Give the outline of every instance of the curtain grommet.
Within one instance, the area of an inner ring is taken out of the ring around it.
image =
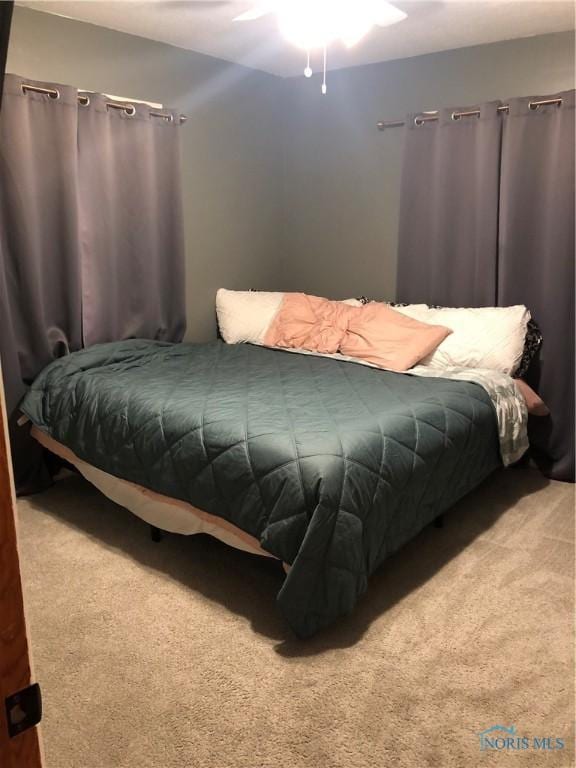
[[[106,102],[106,107],[108,110],[112,109],[117,110],[121,113],[124,113],[128,117],[133,117],[136,113],[136,107],[132,104],[123,104],[119,102]]]
[[[152,117],[158,118],[165,122],[170,123],[174,123],[174,118],[173,114],[169,113],[156,112],[152,111],[149,113],[151,118]]]
[[[28,91],[41,94],[46,95],[53,100],[59,100],[61,95],[59,90],[55,88],[50,88],[42,87],[24,83],[21,83],[21,92],[25,95]]]
[[[562,104],[562,98],[554,98],[552,99],[547,99],[540,101],[531,101],[528,103],[529,109],[533,111],[537,111],[541,106],[556,106],[558,109]]]

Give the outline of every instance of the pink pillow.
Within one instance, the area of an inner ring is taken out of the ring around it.
[[[306,349],[312,351],[331,354],[338,352],[386,368],[398,371],[407,370],[429,354],[452,332],[449,328],[417,321],[383,304],[374,303],[359,307],[354,307],[301,293],[285,294],[281,307],[266,333],[264,344],[271,346]]]
[[[340,352],[345,355],[358,358],[382,367],[398,371],[408,370],[425,357],[433,352],[447,336],[451,334],[453,330],[440,325],[434,325],[415,320],[383,304],[372,303],[359,308],[359,315],[350,320],[347,333],[340,346]]]
[[[338,302],[302,293],[285,293],[279,310],[269,327],[264,338],[264,345],[303,349],[323,353],[336,353],[347,329],[350,315],[362,307],[354,307]]]
[[[550,414],[550,411],[544,402],[540,397],[526,382],[521,379],[515,379],[515,385],[525,400],[529,414],[537,416],[546,416]]]

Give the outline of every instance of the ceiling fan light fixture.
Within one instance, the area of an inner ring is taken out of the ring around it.
[[[247,21],[254,20],[271,13],[276,13],[279,30],[286,40],[295,46],[308,51],[308,62],[304,72],[306,77],[311,78],[310,51],[324,50],[324,75],[321,93],[326,93],[326,49],[332,43],[339,40],[349,49],[365,37],[374,26],[388,26],[406,19],[408,15],[385,0],[268,0],[264,0],[253,8],[236,17],[234,21]]]
[[[400,22],[408,16],[385,0],[276,0],[275,9],[280,30],[284,37],[295,46],[304,49],[320,49],[340,39],[347,47],[351,47],[360,41],[375,25],[387,26]]]
[[[335,29],[333,9],[329,6],[338,4],[340,0],[336,0],[332,3],[325,0],[292,0],[288,2],[280,3],[277,9],[278,26],[283,37],[289,42],[299,48],[307,50],[314,50],[322,48],[335,40],[337,36]]]

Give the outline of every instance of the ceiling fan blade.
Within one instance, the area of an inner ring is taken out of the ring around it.
[[[241,14],[233,19],[233,21],[251,21],[256,20],[265,16],[269,14],[273,11],[273,7],[270,5],[258,5],[253,8]]]
[[[397,23],[407,18],[407,14],[390,3],[384,1],[378,3],[375,18],[376,25],[383,27]]]

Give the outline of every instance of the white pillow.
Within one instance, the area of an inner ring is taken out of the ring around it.
[[[410,305],[405,307],[396,306],[396,310],[423,322],[442,325],[451,328],[453,332],[438,346],[436,350],[419,363],[434,368],[458,367],[491,369],[510,375],[517,369],[522,356],[530,313],[525,306],[474,308],[431,308],[421,305]]]
[[[229,290],[221,288],[216,293],[216,309],[219,329],[224,341],[229,344],[246,342],[261,343],[271,322],[281,305],[284,293],[280,292],[240,291]]]
[[[267,330],[281,305],[284,296],[284,292],[244,291],[238,291],[221,288],[216,293],[216,308],[218,324],[222,337],[227,344],[248,342],[256,344],[262,344]],[[354,306],[361,306],[362,302],[356,299],[347,299],[344,303]]]

